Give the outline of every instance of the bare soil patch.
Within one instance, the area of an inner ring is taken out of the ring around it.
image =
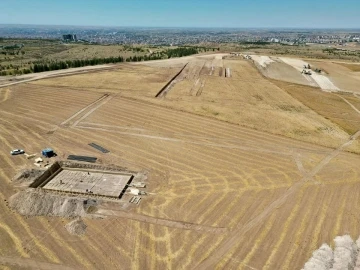
[[[87,226],[83,220],[84,219],[79,218],[77,218],[65,225],[65,227],[70,234],[80,236],[85,234]]]

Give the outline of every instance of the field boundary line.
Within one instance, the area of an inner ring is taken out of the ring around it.
[[[358,113],[360,114],[360,110],[356,108],[353,104],[348,101],[348,100],[341,96],[336,94],[336,96],[340,98],[350,106]]]
[[[107,95],[105,98],[99,101],[92,105],[94,105],[98,104],[97,106],[92,109],[84,115],[72,125],[72,127],[76,127],[80,122],[88,117],[93,113],[99,108],[104,105],[108,102],[113,98],[113,96]],[[97,103],[102,102],[99,104]]]
[[[67,119],[60,124],[61,125],[65,125],[73,119],[83,112],[87,109],[101,101],[107,97],[109,96],[105,94],[106,95],[104,95],[95,101],[85,107],[77,112]]]
[[[114,69],[118,67],[119,66],[102,65],[100,66],[89,66],[77,68],[67,69],[55,71],[49,71],[49,73],[46,72],[34,73],[31,74],[31,78],[30,75],[24,75],[30,78],[26,79],[24,79],[20,78],[20,80],[15,82],[8,83],[0,85],[0,88],[34,81],[45,79],[75,75],[79,75],[81,74],[99,71],[103,70]]]

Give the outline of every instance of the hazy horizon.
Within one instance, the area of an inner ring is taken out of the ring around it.
[[[16,24],[0,23],[0,26],[20,26],[25,27],[23,26],[40,27],[74,27],[83,28],[87,27],[104,28],[120,28],[129,29],[133,28],[144,29],[207,29],[230,30],[254,30],[252,29],[261,30],[355,30],[360,31],[360,27],[356,28],[335,28],[337,27],[329,28],[321,28],[299,27],[260,27],[262,26],[256,27],[211,27],[189,26],[144,26],[146,25],[140,26],[132,26],[110,25],[69,25],[61,24],[57,25],[53,24],[25,24],[27,23],[22,24],[20,23]]]
[[[263,0],[250,1],[246,0],[229,0],[225,3],[212,0],[199,0],[195,1],[185,0],[180,2],[160,0],[147,1],[143,0],[133,1],[120,1],[111,0],[107,1],[91,0],[87,1],[83,0],[73,1],[66,0],[59,2],[50,2],[43,0],[26,1],[22,0],[14,0],[11,4],[3,6],[0,12],[0,24],[13,25],[75,26],[111,27],[194,28],[212,28],[271,29],[275,28],[294,29],[359,29],[360,25],[357,14],[360,9],[360,1],[352,0],[341,1],[337,0],[323,0],[313,1],[307,0],[292,2],[279,0],[274,3]]]

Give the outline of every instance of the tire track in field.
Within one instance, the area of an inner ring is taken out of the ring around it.
[[[100,215],[122,217],[120,218],[130,219],[142,222],[163,226],[187,230],[201,231],[210,233],[219,234],[227,232],[228,228],[218,227],[212,227],[204,225],[199,224],[195,224],[187,222],[171,220],[159,218],[132,213],[121,211],[103,209],[99,208],[96,213]]]
[[[201,126],[201,131],[205,134],[218,134],[222,138],[224,133],[231,134],[231,137],[238,138],[240,133],[242,137],[246,137],[254,141],[268,142],[270,146],[271,142],[281,145],[281,148],[290,149],[294,149],[294,142],[296,142],[299,147],[306,149],[313,149],[313,145],[303,142],[301,142],[262,132],[249,129],[235,125],[225,123],[215,119],[206,118],[206,122],[202,116],[190,114],[191,113],[171,111],[167,108],[155,105],[149,104],[146,102],[133,101],[132,99],[121,97],[129,103],[136,105],[137,111],[132,107],[120,115],[128,114],[130,109],[132,116],[139,114],[139,117],[143,123],[148,113],[151,108],[157,111],[156,114],[159,118],[157,121],[157,125],[161,125],[165,121],[170,121],[166,128],[167,128],[176,124],[182,127],[191,125],[194,131],[199,132],[199,126]],[[119,116],[118,110],[131,105],[120,101],[122,105],[115,107],[110,111],[102,111],[102,113],[111,114],[107,119],[111,119]],[[179,113],[189,116],[189,118],[185,123],[184,120],[179,120]],[[318,146],[319,150],[324,151],[325,147]],[[216,133],[216,130],[221,130],[221,132]]]
[[[343,144],[333,151],[320,162],[317,166],[304,176],[301,180],[297,182],[292,186],[281,196],[276,200],[269,205],[258,215],[243,226],[235,230],[230,233],[228,238],[218,247],[216,251],[211,254],[206,260],[202,261],[199,265],[195,266],[195,269],[210,269],[237,243],[237,237],[238,237],[244,234],[260,223],[272,213],[274,209],[281,207],[287,200],[291,196],[297,191],[308,181],[313,177],[327,165],[334,158],[339,155],[342,150],[353,143],[360,135],[360,130],[352,136],[351,136],[349,140]]]
[[[64,121],[59,125],[62,125],[63,126],[67,124],[71,121],[75,119],[78,120],[71,126],[76,126],[80,121],[84,119],[98,108],[104,104],[103,100],[109,101],[109,98],[113,98],[112,97],[106,94],[100,98],[87,106],[76,113]],[[80,118],[76,118],[79,116],[80,116]],[[90,108],[90,111],[86,111],[89,110]]]
[[[28,268],[32,269],[47,270],[75,270],[75,268],[70,267],[60,264],[56,264],[44,262],[39,261],[27,258],[11,257],[4,256],[0,256],[0,264],[3,265],[10,265],[15,267],[19,267],[28,269]]]

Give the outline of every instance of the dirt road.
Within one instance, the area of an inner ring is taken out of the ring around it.
[[[17,76],[10,79],[6,77],[0,79],[0,88],[6,87],[18,84],[34,81],[49,78],[53,78],[61,76],[67,76],[77,74],[85,73],[99,70],[103,70],[117,68],[117,66],[115,65],[99,65],[97,66],[90,66],[75,68],[66,69],[64,70],[50,71],[38,73],[29,74]],[[13,80],[13,83],[8,81]]]
[[[141,215],[122,211],[102,209],[100,209],[95,213],[101,215],[119,217],[138,221],[153,224],[174,228],[186,230],[190,230],[206,232],[210,233],[219,234],[225,233],[229,230],[226,228],[214,227],[206,226],[198,224],[191,223],[179,221],[166,219],[156,218],[149,216]]]

